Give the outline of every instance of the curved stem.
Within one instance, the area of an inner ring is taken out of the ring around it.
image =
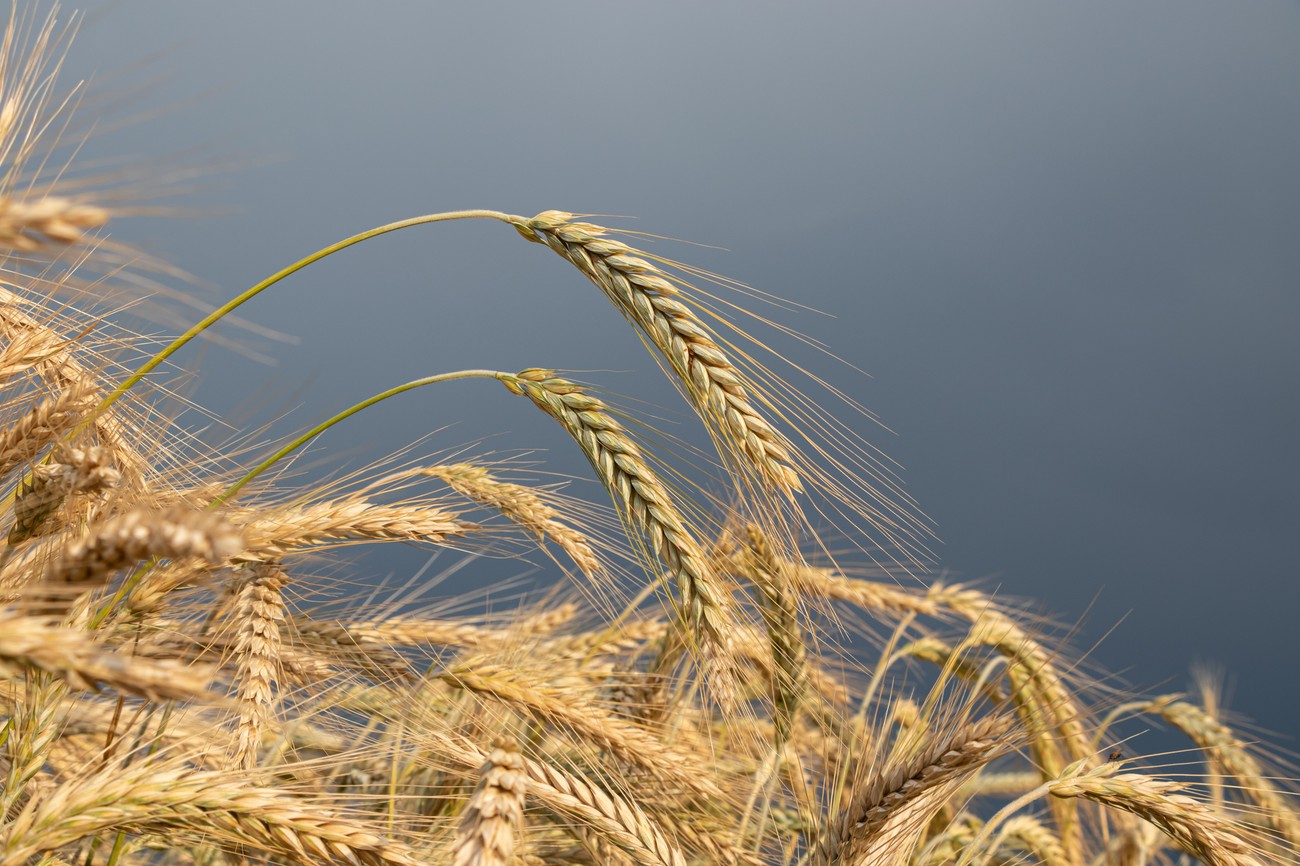
[[[244,487],[286,456],[336,424],[386,399],[422,386],[468,378],[491,378],[499,380],[513,378],[510,374],[489,370],[478,369],[440,374],[411,381],[376,394],[344,410],[304,432],[267,457],[212,501],[208,507],[212,508],[225,503]]]
[[[373,228],[330,245],[290,265],[261,281],[226,303],[192,326],[115,388],[101,403],[91,417],[106,409],[148,374],[193,339],[226,315],[281,280],[334,253],[374,237],[409,227],[445,221],[480,218],[497,220],[513,224],[521,223],[524,218],[492,210],[462,210],[419,216]]]

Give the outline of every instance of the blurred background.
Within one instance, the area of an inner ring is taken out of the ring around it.
[[[604,222],[708,246],[656,241],[653,249],[818,310],[761,310],[829,345],[844,363],[804,348],[791,354],[874,411],[889,429],[841,411],[852,427],[901,464],[906,488],[938,525],[938,569],[1006,595],[1030,597],[1077,630],[1074,646],[1144,690],[1185,690],[1193,663],[1226,670],[1231,707],[1285,737],[1296,733],[1300,555],[1300,6],[1293,2],[939,2],[386,3],[118,0],[89,6],[61,80],[90,79],[86,111],[105,117],[79,159],[119,158],[166,175],[197,167],[201,186],[175,200],[192,215],[117,222],[113,238],[161,256],[196,276],[195,294],[215,303],[323,245],[376,224],[431,211],[483,207],[530,214],[549,208],[637,217]],[[293,278],[242,310],[251,321],[298,338],[290,344],[225,329],[276,360],[273,365],[215,346],[190,350],[198,400],[221,417],[296,429],[404,380],[461,367],[561,367],[628,397],[683,437],[693,429],[626,324],[566,262],[495,224],[469,222],[408,230],[345,252]],[[577,450],[501,387],[477,381],[404,396],[331,432],[314,451],[328,472],[355,468],[430,433],[423,449],[535,450],[550,470],[587,474]],[[427,556],[363,564],[400,582],[419,572]],[[486,591],[471,567],[437,591]],[[528,576],[525,564],[495,563],[495,574]]]

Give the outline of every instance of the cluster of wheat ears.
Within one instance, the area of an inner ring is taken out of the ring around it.
[[[1197,861],[1221,866],[1296,862],[1300,817],[1291,787],[1217,713],[1213,692],[1137,698],[1085,675],[1024,611],[970,587],[919,578],[925,529],[887,475],[817,406],[764,370],[690,274],[567,212],[525,218],[485,210],[442,214],[391,224],[331,246],[253,287],[162,349],[112,323],[76,274],[112,253],[101,230],[118,213],[51,174],[44,140],[67,104],[53,97],[53,29],[12,20],[0,57],[0,460],[6,527],[0,562],[0,864],[190,863],[511,864],[863,864],[867,866],[1015,863],[1079,866]],[[546,369],[455,371],[394,387],[259,455],[203,447],[167,407],[155,369],[210,325],[293,271],[376,234],[443,219],[502,221],[578,269],[627,319],[709,433],[715,455],[703,481],[698,452],[683,466],[591,388]],[[516,471],[472,460],[404,459],[330,482],[290,484],[270,472],[335,423],[400,392],[466,376],[495,379],[520,398],[520,414],[562,427],[585,456],[613,506],[582,505]],[[504,553],[547,552],[561,587],[541,601],[458,615],[381,600],[319,605],[323,555],[342,545],[388,542]],[[1186,736],[1186,751],[1142,761],[1115,748],[1132,725],[1167,727]],[[859,555],[827,553],[839,540],[813,532],[833,516],[863,539]]]

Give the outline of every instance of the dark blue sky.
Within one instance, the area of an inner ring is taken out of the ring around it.
[[[1300,6],[1291,2],[654,3],[379,3],[119,0],[92,6],[65,70],[66,82],[93,75],[91,93],[119,94],[150,81],[116,116],[164,107],[161,116],[92,137],[84,157],[121,156],[165,166],[211,166],[209,188],[182,198],[208,211],[191,220],[143,219],[117,224],[115,238],[160,253],[208,283],[207,298],[222,298],[324,244],[372,225],[424,212],[479,206],[530,214],[547,208],[637,216],[632,227],[727,249],[658,244],[656,249],[834,315],[792,314],[785,319],[873,377],[809,354],[803,358],[875,411],[893,432],[853,423],[901,464],[908,489],[939,525],[943,566],[1041,602],[1067,622],[1088,615],[1078,640],[1085,648],[1124,618],[1093,656],[1141,685],[1181,690],[1193,661],[1222,663],[1237,685],[1230,705],[1279,732],[1296,733],[1300,552]],[[406,379],[463,366],[570,368],[621,393],[670,403],[631,332],[573,271],[499,225],[433,226],[381,240],[316,267],[245,310],[249,318],[301,338],[299,345],[258,344],[280,361],[271,369],[214,347],[205,353],[200,399],[224,413],[269,383],[268,406],[301,403],[304,423]],[[446,448],[509,429],[492,447],[546,447],[564,470],[582,468],[569,446],[493,387],[466,384],[384,408],[329,442],[371,456],[448,424],[432,445]]]

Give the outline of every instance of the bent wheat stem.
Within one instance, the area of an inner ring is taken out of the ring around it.
[[[494,219],[508,223],[522,218],[490,210],[461,210],[413,217],[373,228],[332,244],[290,265],[259,282],[216,309],[188,329],[116,387],[98,406],[97,413],[108,408],[146,376],[200,334],[242,305],[289,276],[339,251],[378,236],[411,227],[445,221],[480,218]]]
[[[378,393],[344,410],[304,432],[266,458],[213,500],[210,507],[215,507],[225,503],[234,496],[244,487],[288,455],[330,428],[360,412],[389,398],[423,386],[468,378],[494,378],[499,379],[508,374],[487,370],[464,370],[417,379]]]

